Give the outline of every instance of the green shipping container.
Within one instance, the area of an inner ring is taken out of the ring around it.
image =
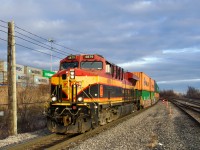
[[[157,83],[156,84],[156,80],[154,86],[155,84],[154,88],[155,86],[155,92],[159,93],[159,87]]]
[[[151,99],[152,101],[155,97],[155,92],[151,92]]]
[[[139,99],[142,95],[142,99],[145,100],[150,100],[151,94],[152,92],[153,94],[153,92],[142,90],[143,91],[139,90],[137,91],[136,92],[137,97],[139,97]]]
[[[43,77],[50,78],[52,78],[50,77],[54,75],[56,73],[48,70],[43,70]]]

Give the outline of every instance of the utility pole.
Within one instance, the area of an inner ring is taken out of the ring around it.
[[[53,50],[52,43],[55,41],[52,39],[47,40],[50,42],[51,42],[51,62],[50,67],[51,65],[50,70],[52,71],[53,70],[52,67],[52,48]]]
[[[12,21],[13,22],[8,22],[8,37],[7,58],[7,62],[8,66],[7,71],[8,75],[7,73],[8,80],[7,78],[8,88],[8,97],[9,119],[9,131],[10,135],[16,135],[17,133],[17,106],[16,89],[16,67],[15,50],[15,44],[14,27],[14,22]]]

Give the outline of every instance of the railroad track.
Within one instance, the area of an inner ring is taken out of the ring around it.
[[[111,122],[103,126],[100,126],[88,132],[82,134],[78,134],[66,135],[53,134],[35,139],[28,141],[25,143],[19,144],[12,146],[6,148],[6,150],[41,150],[39,149],[51,150],[68,149],[71,147],[75,146],[77,142],[83,141],[87,139],[113,127],[121,123],[122,122],[127,120],[148,109],[150,108],[146,108],[128,115]]]
[[[7,147],[4,149],[9,150],[34,150],[45,149],[54,145],[58,144],[63,141],[67,140],[74,137],[75,136],[76,136],[75,134],[67,135],[55,134],[51,134],[49,135],[37,138],[35,138],[31,140],[24,143],[19,144],[12,146]]]
[[[191,99],[174,99],[169,101],[171,102],[181,109],[182,110],[191,118],[197,122],[199,125],[200,123],[200,102],[194,100],[194,101]]]

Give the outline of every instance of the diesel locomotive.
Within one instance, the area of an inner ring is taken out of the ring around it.
[[[124,69],[106,60],[103,56],[96,54],[92,55],[70,55],[60,61],[60,65],[59,70],[56,74],[52,76],[51,81],[51,101],[48,108],[47,115],[47,126],[50,131],[58,133],[83,133],[100,125],[103,125],[129,113],[140,108],[140,99],[135,88],[136,83],[139,79],[135,74],[130,72],[124,71]]]

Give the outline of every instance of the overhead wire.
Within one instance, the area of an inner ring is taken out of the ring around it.
[[[63,59],[63,58],[53,55],[52,55],[48,53],[43,52],[29,47],[16,43],[14,44],[22,47],[23,47],[27,49],[29,49],[33,51],[37,51],[37,52],[45,54],[51,56],[61,59]],[[1,40],[7,42],[9,41],[1,38],[0,39]]]
[[[79,51],[65,46],[55,43],[54,44],[56,45],[70,50],[73,51],[81,53],[83,53]]]
[[[30,43],[41,47],[55,52],[60,54],[65,55],[65,54],[58,51],[52,48],[52,49],[41,45],[33,42],[25,39],[16,35],[11,35],[13,36],[23,40]],[[0,30],[1,32],[8,33],[6,31]],[[70,54],[69,52],[68,54]],[[66,53],[67,53],[67,52],[66,51]]]
[[[17,45],[25,48],[28,49],[42,53],[47,55],[55,57],[60,59],[64,59],[63,58],[53,55],[51,55],[51,54],[40,51],[29,47],[16,43],[15,44]]]
[[[7,42],[7,40],[0,38],[0,40]]]
[[[8,27],[1,25],[0,26],[4,28],[8,28]]]
[[[50,42],[48,39],[37,35],[31,32],[21,28],[20,27],[15,25],[15,27],[19,29],[32,35],[39,38],[48,42]],[[54,42],[56,41],[51,42],[58,46],[65,48],[72,51],[81,53],[83,53],[79,51],[65,46],[57,43]]]
[[[48,41],[48,40],[42,37],[28,31],[19,27],[15,25],[15,28],[17,28],[32,35],[37,37],[46,41]]]
[[[30,50],[39,52],[47,55],[61,59],[64,59],[62,58],[57,56],[47,53],[41,51],[28,47],[21,44],[16,43],[14,44],[25,48]],[[26,41],[30,42],[32,41],[29,41],[20,37],[12,35],[13,36],[19,38],[20,38]],[[8,41],[2,38],[0,38],[0,40],[7,42]],[[0,30],[1,32],[8,33],[2,30]],[[41,46],[42,47],[42,46],[38,44],[38,46]],[[45,47],[43,47],[43,48],[47,48]],[[50,48],[49,50],[51,50]],[[57,53],[59,53],[58,51]],[[35,43],[34,42],[34,44],[35,44]],[[36,43],[36,45],[37,45],[37,44]],[[62,54],[62,53],[61,52],[61,54]]]
[[[7,23],[9,22],[4,21],[0,19],[0,22]]]
[[[17,33],[30,39],[34,41],[44,45],[53,49],[60,51],[64,53],[71,54],[64,51],[49,45],[45,43],[39,41],[29,36],[24,34],[17,31],[14,31]]]
[[[72,54],[70,53],[69,53],[54,47],[51,44],[51,46],[47,44],[33,38],[18,31],[14,31],[21,36],[19,36],[17,35],[12,35],[15,36],[15,37],[30,43],[36,45],[45,49],[47,49],[60,54],[63,55],[68,54]],[[16,25],[15,24],[15,29],[18,29],[29,34],[41,39],[45,41],[45,42],[49,42],[53,43],[53,44],[64,48],[72,51],[81,53],[83,53],[79,51],[65,46],[57,43],[56,42],[52,40],[53,41],[48,40],[48,39],[33,33],[22,28]],[[16,43],[15,43],[16,45],[32,50],[36,50],[34,51],[40,52],[45,54],[50,55],[54,57],[60,58],[61,57],[54,56],[54,55],[39,51],[29,47]],[[0,19],[0,22],[7,23],[9,22],[4,21]],[[0,25],[1,27],[9,29],[8,28],[8,27],[1,25]],[[29,40],[28,40],[22,37],[20,37],[23,36],[25,37],[31,39]],[[1,30],[0,30],[1,32],[8,33],[8,32]],[[0,39],[6,41],[8,41],[1,38]],[[34,42],[30,41],[31,40],[35,41]],[[36,42],[38,43],[35,43]],[[38,44],[39,43],[41,44]]]
[[[16,37],[30,43],[38,46],[44,48],[55,52],[60,54],[65,55],[65,54],[55,50],[55,49],[52,48],[52,49],[38,44],[25,39],[21,37],[15,35],[15,37]]]
[[[52,55],[48,53],[43,52],[29,47],[16,43],[14,44],[22,47],[23,47],[27,49],[31,49],[30,50],[39,52],[47,55],[55,57],[60,59],[64,59],[63,58],[56,56]],[[7,42],[9,41],[2,38],[0,38],[0,40]]]

